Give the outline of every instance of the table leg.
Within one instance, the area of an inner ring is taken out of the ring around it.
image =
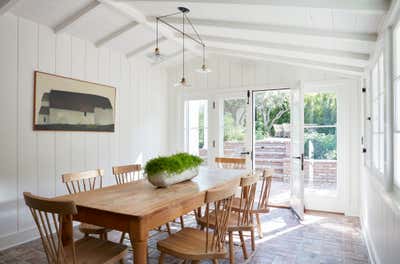
[[[62,235],[61,239],[64,247],[67,247],[72,245],[73,243],[73,228],[72,217],[70,216],[65,216],[63,217],[62,218],[62,224],[61,229]]]
[[[130,232],[130,239],[133,251],[134,257],[134,263],[137,264],[147,264],[147,249],[148,231],[146,230],[142,230],[138,224],[134,224],[136,225],[131,225]]]
[[[64,249],[66,252],[70,251],[71,256],[75,256],[75,251],[73,245],[74,241],[73,236],[73,222],[71,214],[70,216],[64,216],[62,217],[61,234],[61,238]]]

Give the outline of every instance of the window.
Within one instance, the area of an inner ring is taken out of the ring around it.
[[[185,151],[191,154],[200,156],[204,161],[203,165],[207,165],[208,151],[208,100],[191,100],[185,102],[185,114],[184,133]]]
[[[372,147],[371,145],[372,161],[372,167],[382,176],[384,173],[384,160],[385,156],[384,139],[384,124],[385,96],[385,92],[384,71],[385,73],[383,54],[381,54],[378,59],[371,71],[371,85],[370,89],[372,90],[371,104],[372,106],[371,113]]]

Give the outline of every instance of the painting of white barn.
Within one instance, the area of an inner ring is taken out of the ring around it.
[[[106,86],[44,73],[35,72],[35,113],[34,128],[38,130],[53,130],[76,131],[114,131],[115,88]]]

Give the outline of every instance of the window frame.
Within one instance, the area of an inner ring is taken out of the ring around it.
[[[385,95],[387,88],[385,78],[385,73],[386,69],[385,64],[384,49],[380,48],[377,52],[369,71],[369,91],[367,100],[369,101],[368,110],[369,118],[370,118],[368,126],[369,132],[369,137],[368,141],[369,147],[368,151],[371,153],[368,157],[369,166],[375,176],[383,181],[385,176],[385,107]],[[383,65],[383,71],[381,68]],[[381,112],[383,109],[383,115]],[[378,141],[375,141],[376,137]]]

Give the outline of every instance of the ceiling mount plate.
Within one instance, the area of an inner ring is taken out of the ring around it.
[[[189,13],[190,11],[191,10],[185,7],[178,7],[178,10],[182,12],[183,13]]]

